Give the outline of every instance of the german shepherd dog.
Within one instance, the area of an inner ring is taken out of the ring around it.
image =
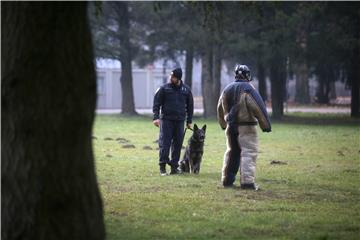
[[[201,163],[204,150],[204,144],[206,129],[206,125],[204,125],[200,130],[196,124],[195,123],[193,131],[193,134],[189,140],[185,152],[183,159],[179,162],[179,169],[183,172],[188,172],[192,173],[199,174],[200,170],[200,165]]]

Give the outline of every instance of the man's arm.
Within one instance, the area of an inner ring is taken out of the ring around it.
[[[226,122],[224,118],[223,100],[224,96],[223,98],[224,93],[224,91],[219,98],[217,108],[217,116],[219,124],[223,130],[224,129],[226,128]]]
[[[267,112],[266,107],[259,93],[254,89],[250,90],[250,91],[247,99],[250,106],[255,117],[258,119],[260,127],[263,131],[264,132],[271,132],[271,125],[269,117]]]
[[[159,117],[160,113],[160,107],[162,106],[163,102],[163,89],[161,86],[156,92],[154,96],[153,107],[153,120],[157,120],[161,117]]]

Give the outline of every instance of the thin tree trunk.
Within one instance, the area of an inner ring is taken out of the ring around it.
[[[318,79],[319,84],[317,90],[316,96],[317,100],[317,103],[325,104],[329,104],[330,82],[333,81],[332,72],[331,74],[332,69],[331,66],[321,66],[319,70]]]
[[[281,119],[284,113],[284,104],[283,106],[284,98],[285,87],[286,73],[286,67],[285,63],[283,59],[272,60],[270,67],[270,73],[271,89],[272,111],[272,118],[277,119]]]
[[[267,87],[266,80],[265,69],[263,64],[260,60],[258,63],[258,74],[259,88],[259,92],[262,97],[262,98],[264,102],[267,101]]]
[[[130,41],[130,24],[128,8],[128,2],[115,2],[116,7],[118,15],[119,23],[119,32],[121,48],[121,60],[120,58],[122,70],[120,80],[121,85],[122,89],[122,114],[131,115],[136,115],[133,87],[132,68],[132,54],[131,49],[132,47]]]
[[[2,239],[51,239],[105,239],[102,203],[95,174],[91,135],[93,125],[96,102],[96,76],[93,61],[91,38],[87,20],[86,3],[59,3],[1,2],[1,12],[2,18],[1,44],[2,86],[1,90],[2,100],[1,168],[2,180],[1,219],[2,223],[1,230]]]
[[[212,116],[217,116],[217,102],[220,95],[221,83],[221,79],[222,59],[222,48],[221,44],[217,44],[214,49],[213,64],[213,80],[214,82],[213,87],[212,91],[213,89],[212,97],[213,95],[212,102],[213,105],[212,110],[214,111]]]
[[[216,110],[217,102],[220,92],[220,79],[221,64],[219,69],[219,62],[221,63],[221,59],[219,60],[219,57],[213,56],[216,55],[213,48],[214,47],[210,46],[206,48],[205,52],[202,57],[202,72],[201,76],[202,86],[202,94],[203,98],[204,116],[206,118],[214,118],[217,114]],[[218,64],[213,64],[216,62]]]
[[[203,114],[204,118],[205,118],[209,117],[209,109],[211,105],[210,100],[212,96],[211,95],[212,91],[211,90],[211,85],[213,84],[212,73],[212,68],[211,70],[212,64],[212,53],[210,52],[211,48],[210,50],[206,50],[202,57],[202,62],[201,60],[202,66],[201,78],[202,88],[203,106],[204,112]]]
[[[193,66],[194,50],[193,46],[189,46],[186,51],[186,59],[185,76],[185,82],[192,90],[192,76]]]
[[[352,55],[350,80],[351,86],[351,117],[360,117],[360,63],[360,48],[358,43]],[[359,31],[357,34],[357,38],[359,39]]]
[[[121,61],[122,70],[120,79],[122,90],[122,114],[129,115],[137,115],[137,112],[135,111],[135,107],[133,90],[132,69],[131,60],[128,59],[130,58],[128,58]]]
[[[302,104],[306,104],[310,103],[309,85],[308,70],[307,64],[304,62],[296,65],[296,84],[295,101]]]
[[[162,71],[163,77],[163,84],[166,84],[167,83],[169,78],[166,73],[167,60],[165,58],[163,61],[163,67]]]
[[[304,19],[299,25],[297,31],[297,37],[296,41],[299,51],[298,62],[296,65],[296,84],[295,101],[302,104],[306,104],[310,103],[309,84],[309,72],[306,57],[308,46],[308,19]],[[306,8],[306,5],[300,4],[299,8]]]
[[[329,91],[330,91],[329,94],[329,99],[335,99],[337,98],[336,89],[336,83],[337,82],[333,81],[331,83],[330,81],[329,88],[330,88]]]

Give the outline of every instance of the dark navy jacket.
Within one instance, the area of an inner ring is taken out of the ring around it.
[[[186,123],[192,123],[193,111],[193,97],[190,88],[185,84],[182,83],[178,86],[170,83],[165,84],[159,88],[156,92],[154,97],[153,110],[154,115],[153,119],[155,120],[160,118],[162,119],[183,121],[186,119]],[[161,109],[161,115],[160,112],[160,107]]]

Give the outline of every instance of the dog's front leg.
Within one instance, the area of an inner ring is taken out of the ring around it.
[[[190,169],[190,173],[194,173],[194,165],[193,156],[190,155],[189,160]]]

